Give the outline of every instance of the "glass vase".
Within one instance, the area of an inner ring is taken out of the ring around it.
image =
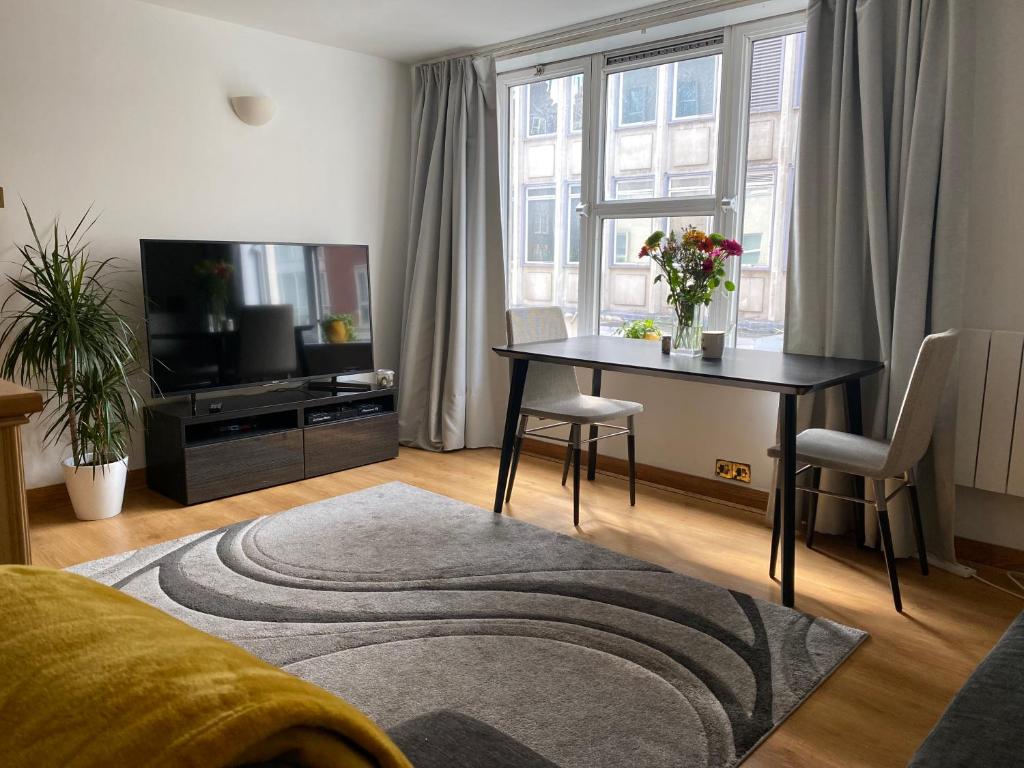
[[[695,357],[701,355],[703,323],[703,305],[693,305],[686,304],[676,307],[676,321],[673,333],[671,354],[687,357]]]

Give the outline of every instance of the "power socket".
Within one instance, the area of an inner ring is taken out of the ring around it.
[[[716,476],[724,479],[733,480],[749,484],[751,481],[751,471],[750,464],[746,463],[723,459],[717,459],[716,462],[715,472]]]

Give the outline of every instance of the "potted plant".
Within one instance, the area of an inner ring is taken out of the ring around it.
[[[707,234],[693,227],[688,227],[679,239],[673,230],[667,236],[661,231],[656,231],[646,240],[639,253],[640,258],[650,257],[662,270],[654,279],[655,283],[664,281],[668,287],[667,299],[677,316],[672,339],[672,353],[687,356],[695,356],[701,353],[702,320],[701,313],[711,302],[715,290],[721,287],[730,292],[735,290],[735,284],[726,278],[725,262],[729,257],[742,255],[743,249],[739,243],[716,233]]]
[[[137,368],[138,352],[134,331],[115,308],[120,301],[116,292],[104,283],[111,270],[112,259],[92,260],[84,238],[96,220],[88,222],[88,210],[72,231],[60,233],[59,222],[55,222],[52,240],[41,241],[29,211],[25,208],[34,243],[17,247],[23,261],[20,275],[7,277],[13,291],[0,307],[0,348],[6,348],[0,367],[0,374],[42,390],[47,410],[45,440],[53,445],[67,437],[72,455],[63,461],[64,477],[76,516],[86,521],[111,517],[120,513],[127,474],[127,450],[130,418],[138,412],[139,396],[129,380]]]
[[[653,340],[660,340],[661,336],[661,332],[654,320],[650,318],[624,322],[620,328],[615,331],[616,334],[630,339]]]
[[[330,343],[345,343],[353,339],[354,335],[354,320],[352,315],[342,313],[328,315],[321,322],[322,328]]]

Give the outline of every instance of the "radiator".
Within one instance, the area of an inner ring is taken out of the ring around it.
[[[1024,407],[1017,407],[1024,397],[1022,389],[1022,353],[1024,349],[1024,333],[1016,332],[967,329],[961,332],[959,346],[959,378],[955,480],[957,484],[993,492],[1024,496]]]

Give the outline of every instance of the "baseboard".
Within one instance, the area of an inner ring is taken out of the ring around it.
[[[63,505],[70,504],[70,500],[64,483],[26,489],[27,505],[30,515],[33,510],[48,506]],[[126,483],[126,490],[137,490],[146,487],[145,468],[128,471]]]
[[[990,566],[1006,570],[1024,571],[1024,551],[1003,546],[961,537],[955,537],[955,548],[957,559],[967,562]]]
[[[637,462],[636,469],[637,480],[739,506],[747,507],[762,513],[768,505],[768,492],[757,489],[733,484]],[[525,438],[523,444],[523,453],[564,461],[565,449],[562,445],[530,438]],[[626,460],[598,453],[597,467],[601,472],[628,477],[628,464]],[[584,450],[584,463],[587,454]]]

